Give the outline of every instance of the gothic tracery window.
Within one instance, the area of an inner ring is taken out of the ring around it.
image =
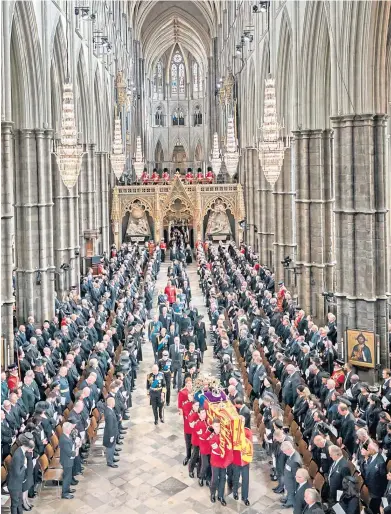
[[[202,114],[199,106],[198,104],[195,108],[194,113],[194,126],[198,126],[202,125]]]
[[[171,90],[173,94],[177,93],[177,71],[177,66],[176,64],[172,64],[171,71]]]
[[[183,94],[185,93],[186,73],[185,67],[182,56],[179,50],[176,50],[172,58],[171,69],[171,94],[174,95],[178,93]]]
[[[185,73],[184,64],[182,63],[180,64],[179,65],[179,93],[185,93]]]
[[[193,90],[194,92],[198,92],[198,64],[195,62],[194,61],[193,68]]]

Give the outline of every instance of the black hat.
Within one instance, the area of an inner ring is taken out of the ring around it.
[[[45,365],[44,364],[44,361],[40,358],[35,361],[35,365],[36,367],[41,366]]]
[[[276,427],[281,429],[282,427],[283,429],[283,422],[279,419],[274,420],[273,422]]]
[[[194,319],[197,321],[199,321],[203,319],[205,317],[203,315],[199,315]]]
[[[344,404],[349,407],[351,406],[351,402],[350,399],[349,399],[344,396],[340,396],[339,398],[338,396],[338,402]]]
[[[8,366],[8,371],[13,371],[18,369],[18,367],[16,363],[14,363],[9,365]]]
[[[51,390],[60,385],[60,382],[56,380],[55,380],[50,384],[50,388]]]
[[[343,360],[337,359],[336,359],[334,363],[334,367],[337,364],[342,367],[345,363]]]
[[[362,419],[361,418],[357,418],[355,421],[355,425],[360,428],[363,428],[367,426],[366,422]]]

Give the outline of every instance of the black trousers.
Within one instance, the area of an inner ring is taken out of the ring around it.
[[[186,457],[189,461],[190,460],[192,451],[192,447],[191,440],[192,435],[190,434],[186,434],[186,433],[184,434],[185,438],[186,453]]]
[[[240,476],[242,476],[242,485],[241,494],[242,500],[247,500],[249,492],[249,464],[242,466],[238,466],[232,463],[232,470],[233,492],[234,494],[238,494]]]
[[[210,455],[206,455],[202,454],[200,455],[201,459],[201,463],[200,478],[204,480],[210,481],[211,479]]]
[[[166,404],[168,407],[170,403],[171,387],[171,373],[170,375],[170,379],[168,380],[166,380],[166,394],[165,398],[166,402]]]
[[[226,479],[226,468],[222,468],[211,466],[212,471],[212,475],[210,487],[210,491],[213,496],[218,492],[218,498],[224,498],[224,494]]]
[[[165,262],[165,250],[163,249],[161,249],[161,262]]]
[[[67,467],[63,467],[63,476],[62,493],[63,495],[68,494],[69,494],[71,483],[73,476],[73,463],[72,461],[72,465]]]
[[[199,446],[192,446],[192,450],[191,457],[189,463],[189,472],[191,473],[193,472],[195,467],[197,467],[197,476],[200,477],[200,470],[201,466],[200,451]]]
[[[157,392],[151,391],[150,395],[150,399],[154,416],[155,421],[158,421],[159,416],[162,420],[163,418],[163,403],[161,399],[161,392]]]
[[[382,502],[382,498],[371,498],[370,502],[369,503],[369,507],[373,514],[379,514],[380,512],[380,507]]]
[[[23,495],[22,491],[19,491],[9,490],[10,494],[11,502],[11,514],[23,514]]]

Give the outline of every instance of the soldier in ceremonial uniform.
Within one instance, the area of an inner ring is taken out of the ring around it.
[[[159,368],[157,364],[152,366],[152,372],[148,374],[147,379],[147,390],[150,397],[150,401],[154,415],[155,420],[153,424],[158,425],[158,414],[161,422],[164,423],[163,412],[164,403],[165,399],[166,387],[166,381],[163,373],[159,371]]]
[[[245,427],[246,447],[239,450],[234,450],[233,453],[232,476],[233,488],[233,496],[235,500],[239,500],[238,493],[240,475],[242,478],[242,483],[241,494],[242,500],[247,507],[251,504],[248,499],[249,487],[249,472],[250,462],[252,461],[253,453],[252,431],[248,428]],[[243,422],[244,424],[244,417],[242,417]]]
[[[232,451],[225,447],[225,452],[222,452],[220,434],[220,422],[218,419],[214,419],[212,426],[213,431],[213,435],[209,441],[211,449],[211,463],[212,475],[210,489],[211,496],[210,497],[212,503],[216,503],[216,490],[218,493],[218,499],[222,506],[226,506],[226,502],[224,498],[224,493],[226,480],[227,466],[232,462]]]
[[[189,350],[185,353],[184,357],[185,365],[188,366],[190,362],[191,363],[195,364],[197,372],[199,372],[201,361],[201,356],[199,350],[196,350],[195,345],[195,343],[190,343],[189,346]]]
[[[202,488],[205,480],[206,485],[209,486],[211,478],[210,456],[211,450],[209,440],[214,435],[210,430],[206,419],[207,415],[207,411],[204,409],[200,409],[199,414],[199,420],[195,425],[194,429],[198,437],[200,457],[201,463],[201,467],[199,475],[199,484]]]
[[[170,404],[171,382],[171,366],[172,362],[169,358],[169,354],[166,349],[163,353],[162,358],[158,362],[159,371],[162,372],[165,378],[166,390],[166,395],[165,397],[166,401],[166,405],[169,406]]]
[[[160,243],[161,258],[161,262],[165,262],[165,257],[167,246],[163,238]]]
[[[194,401],[192,409],[188,417],[189,426],[191,431],[191,444],[192,450],[191,457],[189,463],[189,474],[190,478],[194,478],[194,468],[197,467],[197,478],[199,478],[201,465],[199,449],[199,442],[198,435],[196,431],[196,423],[200,420],[199,409],[199,401]]]

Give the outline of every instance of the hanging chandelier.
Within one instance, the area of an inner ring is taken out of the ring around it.
[[[210,163],[215,174],[216,175],[220,173],[221,167],[221,161],[219,145],[218,140],[218,134],[214,132],[213,142],[212,155],[210,161]]]
[[[111,163],[113,171],[117,179],[120,179],[124,171],[126,160],[126,156],[124,152],[122,137],[121,125],[121,121],[118,116],[115,120],[114,129],[113,150],[110,156]]]
[[[261,135],[258,152],[262,168],[267,181],[273,186],[278,180],[283,163],[285,148],[284,142],[280,136],[280,132],[283,127],[278,121],[276,104],[275,81],[273,78],[269,77],[265,82],[264,113],[264,118],[261,130]]]
[[[144,168],[144,160],[142,152],[141,138],[139,135],[136,140],[136,151],[134,165],[135,173],[137,178],[140,179],[142,175]]]
[[[76,183],[80,172],[82,160],[84,153],[82,145],[78,144],[77,139],[78,135],[75,120],[75,111],[73,89],[72,83],[64,83],[61,131],[61,142],[57,147],[55,154],[63,183],[68,189],[72,189]]]
[[[239,160],[239,153],[237,149],[234,125],[234,121],[232,117],[229,117],[227,124],[227,131],[226,150],[224,156],[224,160],[227,172],[231,178],[236,174],[237,168]]]

